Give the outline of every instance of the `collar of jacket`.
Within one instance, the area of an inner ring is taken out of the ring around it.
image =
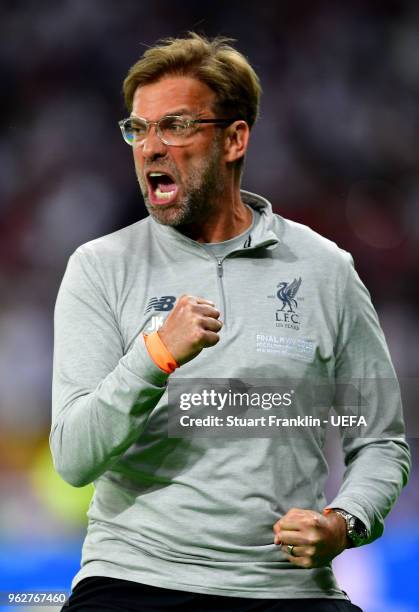
[[[247,251],[260,248],[274,249],[279,245],[280,240],[277,234],[274,230],[275,220],[271,204],[268,200],[257,194],[241,189],[240,191],[242,200],[258,213],[255,220],[255,224],[251,233],[252,241],[251,247],[241,249]],[[201,244],[186,236],[173,227],[161,224],[156,221],[150,216],[150,219],[154,230],[164,238],[176,241],[180,245],[189,250],[197,251],[206,253]]]

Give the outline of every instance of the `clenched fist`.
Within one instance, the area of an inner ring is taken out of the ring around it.
[[[332,559],[350,545],[346,532],[346,522],[338,513],[332,512],[326,516],[315,511],[296,508],[291,508],[285,515],[274,524],[273,529],[275,535],[274,543],[281,546],[282,550],[288,555],[288,560],[295,565],[306,568],[321,567],[329,564]]]
[[[213,302],[200,297],[196,297],[189,295],[182,295],[178,300],[162,326],[158,331],[159,336],[178,364],[181,365],[195,358],[204,348],[214,346],[220,339],[218,333],[221,329],[223,324],[219,319],[220,314]]]

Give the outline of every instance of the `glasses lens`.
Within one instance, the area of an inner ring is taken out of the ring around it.
[[[147,132],[147,127],[146,123],[139,120],[127,119],[122,125],[122,129],[124,138],[126,142],[132,146],[136,145],[141,144],[145,137]]]
[[[185,140],[193,134],[194,132],[193,126],[190,126],[188,119],[174,116],[168,116],[162,118],[159,123],[159,130],[161,136],[166,143],[175,145],[180,144],[184,144]]]

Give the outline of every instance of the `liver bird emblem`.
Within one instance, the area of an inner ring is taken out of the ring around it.
[[[294,308],[298,307],[298,304],[295,298],[300,286],[302,281],[301,276],[298,280],[294,278],[294,280],[290,283],[282,282],[278,284],[279,290],[277,291],[277,295],[278,299],[282,301],[282,307],[280,311],[284,310],[287,305],[288,307],[288,312],[294,312]]]

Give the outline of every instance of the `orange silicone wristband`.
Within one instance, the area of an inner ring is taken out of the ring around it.
[[[150,356],[157,366],[165,372],[168,373],[172,373],[179,366],[174,358],[161,339],[157,331],[156,331],[149,335],[143,334],[146,346]]]

